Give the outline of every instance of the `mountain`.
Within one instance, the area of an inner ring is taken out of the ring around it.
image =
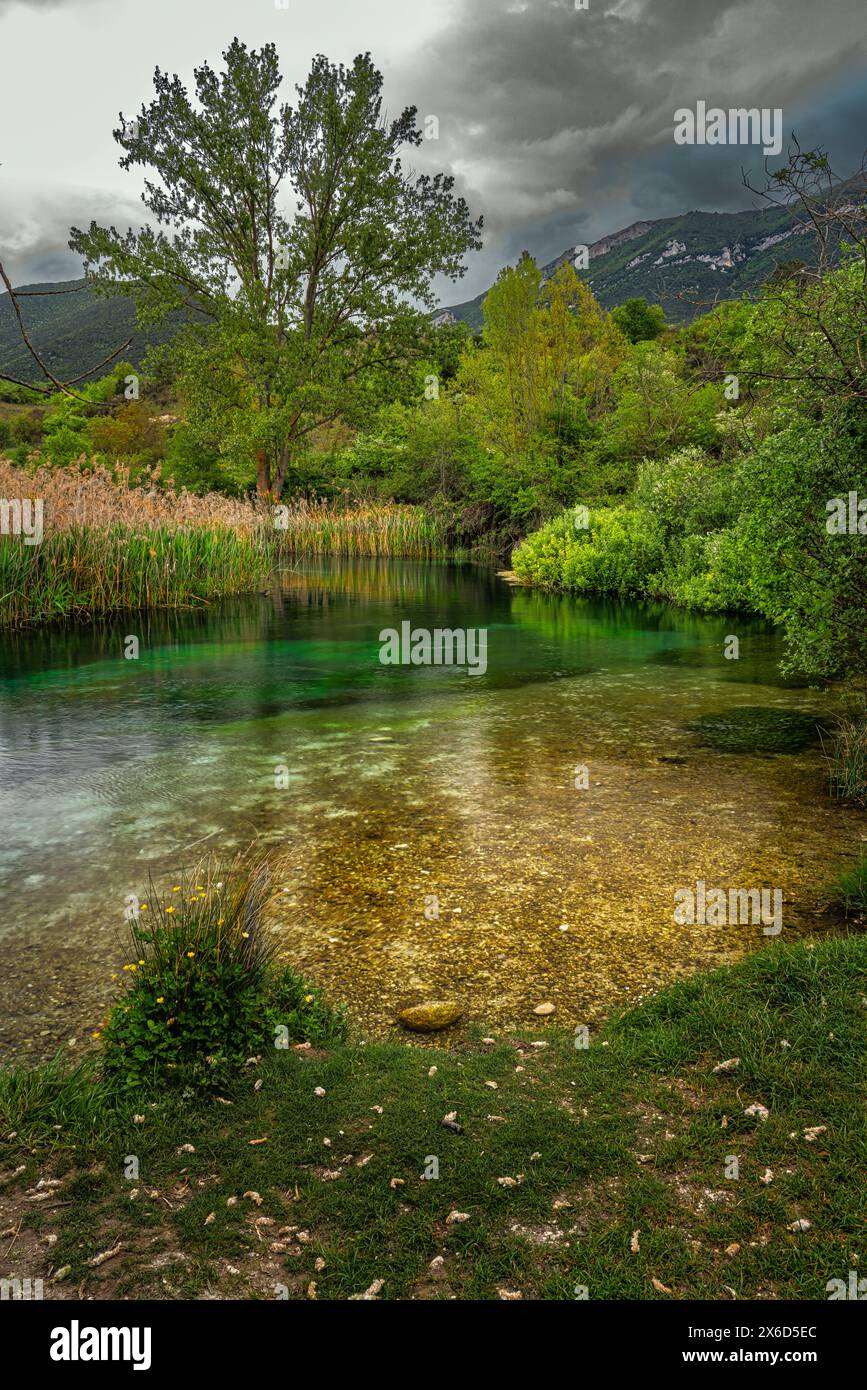
[[[52,373],[61,380],[71,380],[102,361],[129,338],[133,340],[117,359],[139,365],[149,345],[165,341],[175,333],[181,320],[178,315],[157,328],[136,329],[133,301],[126,297],[99,299],[81,279],[64,282],[31,284],[15,288],[33,293],[33,297],[22,297],[19,302],[30,339]],[[42,380],[39,368],[24,345],[9,294],[5,291],[0,297],[0,370],[27,382]]]
[[[670,218],[642,220],[596,241],[589,248],[590,267],[581,272],[606,310],[636,295],[661,304],[670,322],[685,323],[707,311],[715,301],[756,291],[783,261],[812,259],[814,242],[795,211],[772,207],[729,213],[690,212]],[[169,339],[183,320],[176,314],[157,328],[136,329],[133,302],[125,297],[98,299],[82,280],[23,286],[22,290],[46,292],[19,301],[32,342],[54,374],[68,381],[102,361],[130,337],[132,341],[120,356],[138,366],[149,345]],[[27,381],[39,380],[39,369],[24,346],[8,293],[0,294],[0,370]],[[441,309],[433,316],[434,323],[458,319],[480,328],[484,293],[469,301]],[[837,187],[833,201],[863,202],[863,181],[858,175]],[[571,246],[542,268],[546,278],[576,252]]]
[[[580,272],[603,307],[609,310],[632,297],[644,296],[649,302],[661,304],[670,322],[685,323],[706,312],[716,300],[740,297],[744,292],[755,292],[782,261],[811,259],[813,242],[795,211],[770,208],[731,213],[690,212],[679,216],[637,222],[589,246],[589,269]],[[437,318],[444,322],[446,313],[476,329],[482,326],[482,304],[486,291],[472,300],[438,310]],[[546,279],[566,260],[575,258],[575,247],[570,247],[542,268]]]

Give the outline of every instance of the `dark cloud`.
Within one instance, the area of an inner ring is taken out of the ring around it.
[[[703,99],[710,105],[782,108],[786,133],[795,125],[804,144],[827,143],[841,166],[858,163],[856,109],[865,129],[867,46],[863,1],[756,0],[590,0],[589,11],[576,11],[572,0],[460,0],[449,26],[394,79],[408,97],[440,118],[440,138],[424,146],[420,159],[452,169],[474,210],[484,212],[488,229],[482,262],[461,285],[460,297],[483,288],[499,264],[527,245],[542,258],[554,255],[572,240],[588,241],[638,218],[663,216],[698,207],[722,210],[751,205],[740,179],[742,164],[761,177],[764,159],[757,147],[677,147],[673,142],[674,110]],[[848,105],[836,101],[839,83],[851,84]]]
[[[439,121],[439,139],[425,141],[413,158],[418,169],[451,171],[474,213],[486,216],[485,247],[460,285],[440,287],[445,301],[472,296],[490,284],[500,266],[526,248],[544,262],[578,241],[590,242],[637,219],[667,216],[689,209],[732,210],[753,202],[741,181],[742,164],[760,180],[764,163],[757,147],[688,147],[673,145],[674,111],[702,99],[711,105],[782,108],[786,134],[794,127],[804,146],[825,145],[844,174],[860,163],[867,113],[867,34],[862,0],[590,0],[589,10],[576,10],[574,0],[431,0],[415,22],[408,6],[404,21],[408,57],[391,43],[395,19],[382,3],[371,5],[362,30],[376,60],[383,61],[386,98],[391,112],[410,102]],[[69,110],[80,122],[86,97],[90,134],[76,148],[45,157],[47,115],[39,110],[22,126],[20,158],[0,169],[12,197],[0,188],[0,246],[11,239],[28,274],[75,274],[77,268],[65,248],[69,223],[96,217],[124,226],[140,224],[142,213],[117,174],[110,196],[111,169],[104,165],[93,94],[76,88],[77,59],[95,44],[108,72],[127,71],[117,35],[131,33],[146,11],[125,0],[103,7],[105,35],[87,22],[96,0],[0,0],[0,16],[53,11],[74,17],[77,38],[69,42]],[[194,59],[224,47],[234,29],[256,42],[253,11],[228,0],[189,0],[175,10],[166,0],[150,0],[152,46],[162,67],[188,75]],[[293,0],[294,18],[305,36],[281,53],[286,67],[318,49],[337,55],[343,33],[312,0]],[[80,196],[53,187],[50,206],[40,191],[56,177],[74,179],[78,161],[96,149]],[[269,0],[254,20],[272,31]],[[137,99],[147,96],[147,83],[140,72],[134,79]],[[37,80],[39,54],[27,54]],[[86,190],[97,179],[106,193]],[[40,149],[26,173],[30,149]]]
[[[145,219],[142,204],[134,197],[127,198],[106,191],[58,189],[52,195],[28,196],[26,216],[21,214],[19,199],[5,196],[0,204],[0,257],[15,285],[76,278],[82,274],[81,259],[69,251],[67,244],[71,226],[87,227],[93,219],[104,225],[115,224],[124,231],[128,225],[141,226]]]

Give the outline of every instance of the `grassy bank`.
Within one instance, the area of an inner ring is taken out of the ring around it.
[[[271,570],[273,547],[266,534],[245,534],[220,526],[167,529],[156,527],[139,531],[118,524],[107,527],[72,528],[46,536],[41,545],[27,546],[18,539],[0,538],[0,626],[17,627],[64,619],[86,620],[108,613],[156,607],[165,608],[194,606],[230,593],[263,585]]]
[[[867,1124],[863,1100],[867,1047],[867,938],[862,935],[805,945],[773,944],[738,965],[678,984],[612,1022],[581,1051],[569,1035],[538,1025],[448,1051],[415,1045],[344,1045],[267,1050],[220,1092],[167,1090],[126,1100],[82,1071],[69,1075],[56,1066],[1,1077],[3,1276],[44,1277],[46,1297],[354,1297],[407,1298],[575,1298],[581,1284],[594,1299],[825,1299],[827,1282],[865,1264],[863,1172],[867,1156]],[[442,1126],[453,1111],[462,1133]],[[437,1158],[439,1178],[423,1178]],[[134,1156],[140,1176],[126,1178]]]

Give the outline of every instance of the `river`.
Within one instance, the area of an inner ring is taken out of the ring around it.
[[[271,854],[276,898],[268,922],[283,956],[348,1006],[355,1026],[375,1035],[393,1031],[396,1009],[434,997],[458,998],[472,1021],[488,1027],[538,1027],[533,1008],[550,1001],[563,1025],[590,1024],[672,979],[770,945],[760,925],[677,925],[673,894],[692,885],[781,889],[785,938],[836,928],[822,906],[825,885],[858,851],[865,819],[828,801],[822,752],[814,741],[785,752],[736,751],[709,743],[693,726],[698,718],[754,708],[828,716],[840,697],[779,677],[780,638],[757,622],[696,616],[669,607],[545,595],[507,585],[491,567],[333,558],[283,571],[268,593],[236,596],[202,611],[137,615],[81,628],[57,627],[0,636],[0,1047],[4,1056],[45,1057],[59,1046],[83,1054],[117,986],[111,979],[126,958],[125,899],[147,894],[149,874],[163,887],[206,851],[229,856],[254,843]],[[486,629],[487,670],[477,675],[444,666],[383,666],[378,634],[408,620],[417,628]],[[739,636],[739,659],[726,659],[725,638]],[[139,638],[138,659],[124,656],[130,635]]]

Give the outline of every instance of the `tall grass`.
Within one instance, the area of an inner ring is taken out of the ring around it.
[[[451,554],[446,521],[418,506],[363,502],[351,508],[326,501],[293,503],[276,518],[257,504],[212,493],[202,496],[160,488],[155,477],[139,487],[129,487],[124,471],[85,467],[20,469],[0,457],[0,498],[42,500],[44,533],[40,544],[26,544],[24,536],[0,536],[0,629],[67,619],[82,620],[129,609],[193,607],[223,595],[263,586],[279,554],[387,558],[445,558]]]
[[[857,714],[841,716],[832,730],[830,741],[827,745],[823,737],[823,748],[828,766],[830,792],[833,797],[861,806],[867,806],[867,713],[863,712]]]
[[[0,537],[0,627],[15,627],[61,619],[87,619],[105,613],[151,607],[185,607],[205,602],[220,595],[261,585],[270,573],[274,548],[271,532],[243,534],[220,525],[169,529],[161,527],[136,531],[117,523],[107,527],[75,527],[47,534],[39,545],[27,546],[21,537]]]
[[[847,916],[856,915],[862,918],[867,914],[867,854],[862,853],[858,860],[850,868],[840,872],[832,888],[831,899],[843,908]]]
[[[323,500],[316,502],[299,501],[288,508],[287,527],[278,531],[282,547],[295,555],[336,555],[403,558],[445,558],[449,553],[445,523],[421,507],[390,503],[363,503],[348,509]]]
[[[223,594],[260,586],[271,571],[276,544],[274,531],[254,505],[212,494],[203,497],[163,490],[154,483],[130,489],[122,476],[103,470],[41,468],[27,473],[0,459],[0,497],[42,500],[44,533],[41,543],[30,546],[21,535],[0,536],[0,627],[15,627],[61,619],[87,619],[104,613],[153,607],[182,607],[200,604]]]

